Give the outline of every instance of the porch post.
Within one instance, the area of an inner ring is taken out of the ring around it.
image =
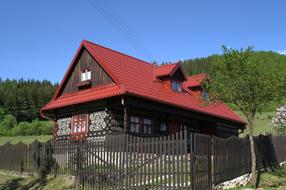
[[[124,129],[123,128],[124,132],[127,132],[127,123],[128,119],[127,112],[127,107],[125,103],[125,99],[123,97],[121,100],[121,104],[123,105],[124,117],[124,125],[123,123],[124,127],[123,125]]]

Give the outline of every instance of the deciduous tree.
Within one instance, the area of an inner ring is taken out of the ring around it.
[[[285,70],[284,72],[280,69],[274,68],[270,65],[260,63],[259,59],[255,55],[256,53],[251,46],[245,49],[238,50],[230,48],[230,49],[223,46],[223,56],[221,60],[213,65],[213,72],[210,78],[210,85],[208,85],[212,101],[221,101],[233,104],[243,113],[246,119],[247,129],[251,146],[252,164],[252,169],[250,181],[254,184],[256,184],[257,177],[256,172],[256,163],[255,146],[253,136],[254,121],[256,114],[262,111],[264,107],[271,103],[279,101],[283,96],[285,88]]]

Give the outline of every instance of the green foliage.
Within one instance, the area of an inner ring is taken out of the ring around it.
[[[223,55],[215,55],[217,54],[206,57],[193,59],[192,59],[181,61],[182,66],[187,75],[194,75],[203,73],[207,73],[212,76],[214,64],[218,62],[222,62],[223,58]],[[254,55],[253,55],[257,61],[258,59],[260,64],[273,66],[274,67],[278,67],[285,70],[286,68],[286,56],[270,51],[256,51]]]
[[[217,55],[212,55],[205,58],[199,58],[190,60],[186,60],[182,61],[181,62],[183,68],[186,73],[186,74],[191,75],[195,75],[205,73],[211,74],[213,69],[213,64],[218,61],[221,60],[221,56]]]
[[[11,135],[14,136],[27,135],[31,135],[32,131],[30,125],[30,123],[26,122],[20,122],[18,125],[11,130]]]
[[[17,124],[17,122],[14,116],[9,114],[7,115],[5,115],[3,119],[0,123],[0,136],[10,135],[12,128],[14,128]]]
[[[224,56],[225,55],[211,55],[211,56],[200,58],[181,61],[182,66],[185,72],[189,75],[194,75],[203,73],[207,73],[210,76],[214,75],[214,70],[213,72],[214,66],[218,63],[223,62]],[[286,70],[286,56],[270,51],[255,51],[252,55],[253,59],[257,61],[261,65],[265,66],[268,68],[270,68],[269,73],[273,69],[284,71]],[[279,107],[279,103],[273,102],[264,106],[263,111],[267,111],[270,112],[275,110],[278,105]],[[229,103],[230,107],[233,109],[238,110],[238,108],[233,104]],[[286,103],[286,97],[285,99],[286,94],[284,94],[284,100]]]
[[[277,66],[266,64],[264,57],[256,56],[260,53],[255,52],[252,48],[242,49],[241,50],[229,49],[223,46],[223,53],[222,60],[213,64],[210,89],[212,98],[233,104],[246,116],[248,122],[251,126],[257,112],[261,112],[265,107],[282,99],[285,94],[286,76],[285,78],[286,67],[277,64]]]
[[[4,108],[0,107],[0,121],[2,121],[3,120],[5,116],[5,112]]]
[[[42,81],[34,80],[8,80],[8,79],[4,81],[0,79],[0,107],[3,107],[7,113],[11,114],[16,118],[18,122],[25,121],[31,121],[36,118],[39,118],[39,109],[49,101],[52,97],[55,92],[58,84],[54,85],[50,82],[46,80]],[[1,109],[0,111],[0,118],[1,116]]]
[[[261,113],[265,106],[281,101],[285,95],[286,75],[286,69],[279,65],[273,66],[275,65],[264,64],[268,62],[263,62],[263,58],[259,57],[257,53],[250,47],[241,50],[229,49],[223,46],[223,55],[222,60],[213,64],[212,74],[210,76],[210,80],[209,90],[211,98],[216,101],[221,101],[233,104],[241,111],[246,118],[251,150],[251,160],[252,162],[251,177],[250,181],[255,187],[257,183],[256,166],[256,157],[253,134],[254,121],[257,113]]]
[[[8,80],[2,81],[0,78],[0,136],[8,136],[31,135],[50,135],[52,132],[53,123],[49,121],[39,121],[39,111],[41,107],[49,101],[52,97],[56,89],[57,85],[52,85],[49,81],[43,80],[45,81],[26,80],[28,81],[20,80]],[[17,121],[20,123],[17,125]]]
[[[284,73],[278,66],[273,68],[273,65],[261,64],[262,59],[257,57],[252,48],[241,50],[228,49],[224,47],[223,48],[224,53],[222,62],[218,62],[214,64],[212,82],[210,89],[215,98],[227,102],[232,103],[246,115],[248,122],[258,112],[262,112],[263,108],[271,103],[279,101],[285,92],[284,90],[286,78]]]
[[[278,189],[282,190],[286,189],[286,166],[285,164],[280,167],[270,168],[259,172],[260,174],[258,177],[258,188],[256,189],[274,190],[278,190]],[[230,190],[239,190],[252,189],[247,187],[251,187],[251,184],[247,184],[246,187],[238,187],[229,189]]]
[[[30,135],[50,135],[52,134],[53,122],[49,121],[45,121],[33,120],[31,123],[27,122],[20,122],[16,127],[12,128],[11,132],[11,136],[15,136]]]
[[[2,145],[8,142],[10,142],[12,144],[16,144],[20,142],[20,141],[24,143],[25,144],[30,144],[36,140],[36,139],[41,142],[45,142],[51,139],[52,137],[52,135],[43,135],[37,136],[34,135],[30,136],[0,136],[0,145]]]

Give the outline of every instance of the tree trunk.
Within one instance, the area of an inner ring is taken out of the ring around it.
[[[249,137],[251,149],[251,161],[252,163],[251,172],[250,182],[255,188],[257,184],[257,179],[256,164],[256,159],[255,148],[254,139],[252,134],[249,134]]]

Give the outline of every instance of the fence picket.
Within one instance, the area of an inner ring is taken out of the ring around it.
[[[65,139],[50,141],[43,143],[36,141],[29,145],[26,145],[21,142],[15,145],[8,143],[0,146],[0,170],[7,170],[19,172],[23,172],[38,173],[53,160],[50,173],[56,175],[75,175],[77,189],[164,189],[174,188],[179,189],[210,189],[212,184],[215,185],[234,178],[249,172],[251,168],[251,157],[248,137],[242,138],[233,137],[225,139],[214,137],[211,141],[211,137],[201,134],[188,134],[186,130],[172,135],[160,137],[137,137],[126,134],[119,134],[117,135],[107,134],[106,139],[100,138],[81,140],[78,141]],[[256,146],[257,160],[257,170],[266,167],[275,166],[281,162],[286,160],[286,136],[277,136],[269,135],[265,136],[254,137]]]

